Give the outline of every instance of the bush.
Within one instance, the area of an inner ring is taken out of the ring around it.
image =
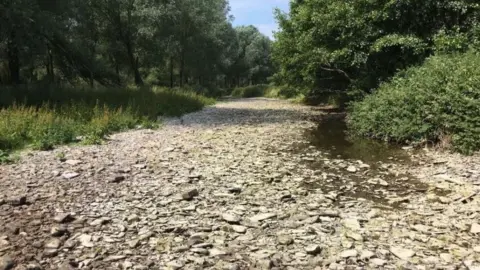
[[[471,51],[463,54],[434,56],[428,59],[422,66],[409,69],[399,74],[390,82],[382,84],[376,92],[363,100],[352,105],[348,121],[351,130],[355,133],[384,140],[400,142],[439,142],[447,137],[455,150],[468,154],[480,149],[480,68],[480,55]]]
[[[256,85],[236,88],[233,90],[231,95],[235,97],[249,98],[256,97],[263,97],[265,94],[269,86],[265,84],[259,84],[261,85]]]
[[[177,116],[198,110],[215,101],[188,91],[158,88],[148,89],[102,89],[98,90],[88,89],[60,88],[23,88],[6,88],[0,89],[0,95],[6,99],[1,99],[0,114],[0,149],[3,153],[30,145],[35,149],[48,150],[56,145],[74,142],[78,136],[83,136],[86,143],[100,143],[106,135],[119,131],[134,128],[139,125],[146,127],[155,127],[158,115]]]

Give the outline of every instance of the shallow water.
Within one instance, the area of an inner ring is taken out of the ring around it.
[[[313,130],[306,131],[305,136],[308,141],[325,155],[328,159],[323,158],[309,163],[312,168],[322,173],[320,180],[305,182],[304,186],[310,189],[320,189],[325,193],[332,193],[338,195],[338,201],[364,199],[376,202],[380,206],[390,208],[401,208],[405,203],[410,203],[410,194],[429,192],[429,186],[408,173],[400,172],[395,169],[396,165],[413,165],[407,152],[401,147],[363,138],[355,138],[348,136],[346,124],[340,114],[338,117],[329,117],[322,119],[317,128]],[[348,165],[357,167],[357,173],[347,172]],[[361,164],[368,164],[370,168],[361,168]]]

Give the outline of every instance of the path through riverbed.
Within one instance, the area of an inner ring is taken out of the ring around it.
[[[65,146],[50,152],[34,152],[24,155],[18,164],[0,166],[0,270],[8,269],[7,264],[15,265],[16,269],[114,269],[398,269],[473,269],[480,258],[480,203],[477,195],[480,171],[478,158],[419,153],[410,160],[407,153],[370,160],[361,156],[345,155],[321,144],[322,136],[314,135],[318,122],[325,113],[314,108],[271,99],[241,99],[223,102],[199,112],[169,120],[160,130],[139,130],[113,135],[106,144],[99,146]]]

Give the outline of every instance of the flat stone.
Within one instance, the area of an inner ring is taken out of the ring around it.
[[[8,203],[12,206],[19,207],[17,206],[22,206],[27,204],[27,197],[22,195],[23,196],[18,196],[8,199]]]
[[[322,249],[320,246],[316,245],[310,245],[305,248],[306,253],[312,255],[316,255],[321,253]]]
[[[61,245],[61,241],[59,239],[55,238],[50,240],[43,246],[47,249],[58,249]]]
[[[182,194],[182,199],[185,200],[191,200],[195,197],[199,196],[199,193],[197,189],[192,189],[187,191],[183,193]]]
[[[75,172],[65,172],[67,173],[63,173],[62,176],[63,177],[68,180],[76,178],[79,176],[80,176],[80,174]]]
[[[78,237],[78,239],[79,241],[82,246],[90,248],[95,246],[94,245],[91,241],[92,241],[92,237],[91,235],[83,234]]]
[[[113,183],[120,183],[126,180],[126,177],[122,175],[119,175],[114,177],[108,182]]]
[[[279,235],[277,238],[278,243],[282,245],[289,245],[293,244],[294,240],[290,236],[286,235]]]
[[[363,236],[361,234],[349,231],[346,234],[347,237],[356,241],[360,241],[359,242],[363,241]]]
[[[394,255],[400,259],[404,260],[408,260],[409,259],[415,255],[415,252],[412,250],[406,249],[399,247],[392,247],[391,249],[390,247],[390,252]]]
[[[473,223],[471,226],[470,233],[474,233],[475,234],[480,233],[480,225],[477,223]]]
[[[69,165],[75,166],[80,164],[83,162],[79,160],[66,160],[65,163]]]
[[[109,256],[103,261],[108,262],[113,262],[125,259],[127,257],[124,255],[111,255],[113,256]]]
[[[448,264],[453,262],[453,256],[451,254],[447,253],[443,253],[439,256],[445,263],[449,263]]]
[[[101,217],[103,218],[99,218],[95,220],[90,223],[90,226],[97,226],[104,225],[110,222],[111,220],[110,218],[106,217]]]
[[[263,214],[259,214],[252,217],[250,219],[251,222],[258,222],[273,218],[277,216],[275,213],[261,213]]]
[[[353,231],[357,231],[361,229],[361,227],[359,221],[356,219],[344,219],[342,223],[344,227],[348,229]]]
[[[195,253],[205,255],[209,255],[209,251],[207,249],[203,248],[193,248],[189,250]]]
[[[347,169],[348,172],[353,173],[355,173],[359,170],[354,166],[348,166]]]
[[[12,270],[15,265],[14,261],[11,258],[11,257],[4,255],[6,256],[0,257],[0,270]]]
[[[246,233],[247,229],[247,227],[238,225],[232,225],[232,228],[235,232],[243,234]]]
[[[213,248],[209,250],[209,255],[214,257],[217,256],[223,256],[228,254],[228,253],[222,250],[214,248]]]
[[[360,255],[360,259],[365,260],[365,259],[369,259],[375,256],[375,253],[368,250],[363,250]]]
[[[43,253],[44,258],[45,257],[50,258],[54,257],[58,255],[58,249],[45,249]]]
[[[229,223],[234,224],[238,224],[240,221],[241,220],[239,216],[238,216],[234,214],[226,213],[222,215],[223,220],[227,221]]]
[[[171,261],[167,263],[167,266],[169,269],[176,270],[180,269],[184,267],[184,263],[183,263],[179,261]]]
[[[26,267],[27,270],[42,270],[42,267],[37,263],[29,263]]]
[[[383,266],[388,262],[385,260],[377,258],[374,258],[370,260],[371,261],[369,262],[375,266]]]
[[[63,226],[54,226],[56,227],[52,227],[50,231],[51,236],[58,237],[60,237],[64,235],[69,232],[68,231],[67,228]]]
[[[343,258],[357,257],[358,255],[358,251],[354,249],[350,249],[352,250],[346,250],[342,252],[341,251],[340,257]]]
[[[58,223],[66,223],[70,222],[74,220],[73,216],[70,215],[72,214],[66,213],[61,213],[54,217],[54,221]]]

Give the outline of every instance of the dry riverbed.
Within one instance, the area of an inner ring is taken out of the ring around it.
[[[282,101],[265,99],[246,99],[223,102],[199,112],[169,121],[160,130],[139,130],[113,135],[106,144],[99,146],[65,146],[50,152],[34,152],[25,154],[17,164],[0,166],[0,269],[296,269],[478,269],[480,258],[480,202],[478,193],[480,182],[480,162],[477,156],[471,157],[422,151],[412,152],[379,148],[373,152],[382,157],[370,159],[371,155],[356,155],[364,150],[360,147],[338,152],[322,145],[322,136],[312,135],[319,120],[326,113],[315,109]]]

